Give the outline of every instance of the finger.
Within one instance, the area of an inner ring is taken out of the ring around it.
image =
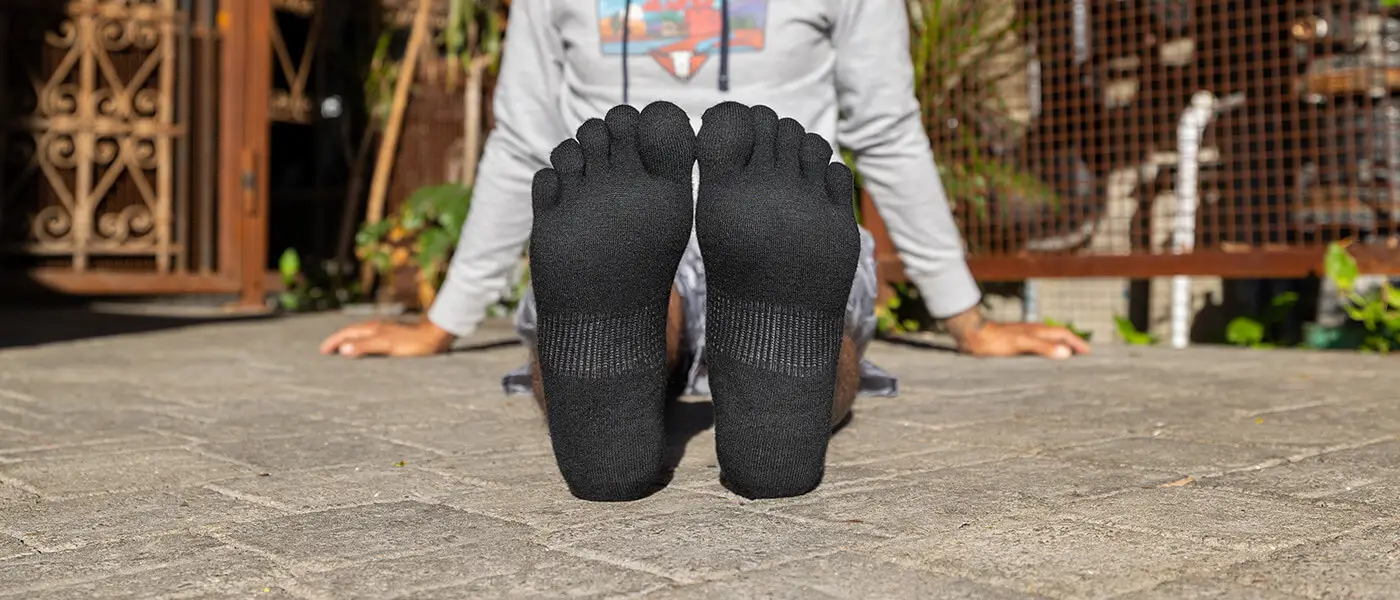
[[[394,350],[394,345],[392,339],[383,335],[367,336],[345,342],[339,346],[338,353],[342,356],[349,358],[359,358],[369,356],[381,356],[391,354]]]
[[[1090,353],[1090,347],[1088,343],[1067,328],[1042,326],[1034,332],[1037,337],[1043,340],[1064,345],[1068,347],[1077,354],[1086,354]]]
[[[347,341],[371,335],[379,328],[380,322],[368,322],[348,326],[341,329],[324,340],[319,349],[322,354],[330,354],[336,352],[337,348]]]
[[[1022,354],[1032,354],[1055,360],[1064,360],[1072,356],[1072,350],[1066,345],[1031,336],[1022,336],[1017,338],[1017,346]]]

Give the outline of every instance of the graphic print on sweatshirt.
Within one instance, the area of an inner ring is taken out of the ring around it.
[[[721,0],[598,0],[599,27],[602,53],[606,56],[621,56],[624,50],[623,29],[625,24],[628,35],[627,51],[629,55],[647,53],[663,68],[677,79],[688,82],[708,61],[719,56],[722,27]],[[730,25],[729,48],[731,53],[758,52],[764,48],[768,0],[728,0]]]

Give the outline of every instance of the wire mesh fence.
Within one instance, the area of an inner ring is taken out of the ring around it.
[[[978,276],[990,280],[1080,276],[1143,277],[1183,274],[1255,277],[1303,276],[1317,267],[1328,241],[1355,239],[1362,262],[1371,270],[1396,272],[1397,214],[1400,197],[1400,11],[1385,0],[1310,1],[1146,0],[920,0],[910,2],[916,69],[925,118]]]

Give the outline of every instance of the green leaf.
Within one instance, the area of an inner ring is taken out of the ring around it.
[[[1355,281],[1359,274],[1357,264],[1344,245],[1334,242],[1329,245],[1324,262],[1325,275],[1334,282],[1341,291],[1348,292],[1354,289]]]
[[[295,249],[287,248],[282,254],[279,260],[279,272],[285,286],[290,287],[295,283],[297,277],[301,272],[301,264],[299,256]]]
[[[1053,319],[1044,319],[1044,324],[1053,327],[1062,327],[1068,330],[1085,341],[1091,341],[1092,336],[1092,332],[1079,329],[1073,323],[1067,322],[1063,322]]]
[[[389,253],[385,250],[379,249],[370,253],[367,260],[375,270],[381,274],[385,274],[389,273],[392,267],[392,263]]]
[[[1115,323],[1120,336],[1127,344],[1140,346],[1147,345],[1151,345],[1157,343],[1157,338],[1151,334],[1138,331],[1129,318],[1122,316],[1115,316]]]
[[[1278,324],[1285,320],[1296,305],[1299,299],[1299,295],[1295,292],[1284,292],[1276,296],[1271,300],[1270,305],[1263,315],[1262,322],[1270,324]]]
[[[418,240],[417,252],[415,259],[422,270],[429,271],[436,262],[446,262],[452,251],[455,242],[454,237],[445,230],[441,228],[434,227],[423,231]]]
[[[296,294],[289,292],[282,292],[278,297],[280,306],[285,310],[292,312],[296,312],[300,307],[300,299]]]
[[[1256,320],[1246,317],[1237,317],[1228,323],[1226,331],[1226,338],[1229,343],[1239,346],[1254,346],[1264,343],[1265,325]]]

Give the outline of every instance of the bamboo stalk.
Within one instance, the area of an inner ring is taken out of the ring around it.
[[[405,54],[404,63],[399,71],[388,121],[375,166],[366,218],[370,224],[382,221],[393,163],[396,156],[405,113],[422,48],[428,36],[429,18],[431,5],[430,0],[419,0]],[[367,291],[373,283],[374,273],[372,266],[367,262],[362,268],[361,277],[362,289]]]
[[[482,149],[483,112],[485,73],[490,61],[488,56],[473,57],[469,65],[466,84],[466,104],[462,182],[465,187],[472,187],[474,183]]]

